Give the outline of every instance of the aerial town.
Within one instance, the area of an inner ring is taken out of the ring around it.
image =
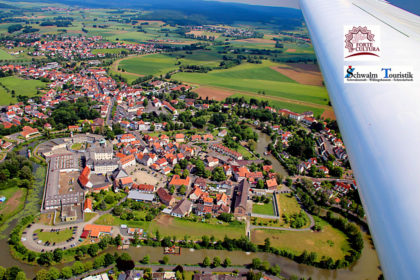
[[[223,57],[218,67],[210,63],[194,65],[194,55],[217,56],[218,36],[234,41],[260,40],[265,34],[250,27],[189,24],[182,27],[183,37],[170,37],[181,32],[159,22],[157,26],[171,36],[147,38],[140,43],[124,37],[127,27],[145,31],[155,22],[126,23],[114,39],[92,32],[87,22],[95,29],[105,23],[90,9],[45,6],[34,14],[55,16],[56,24],[82,25],[82,34],[75,32],[50,33],[50,21],[30,22],[37,30],[11,24],[0,39],[0,50],[15,59],[0,59],[0,94],[5,96],[0,111],[1,157],[0,168],[0,222],[10,228],[5,249],[10,251],[10,259],[0,271],[36,279],[85,279],[89,280],[126,279],[186,280],[305,279],[310,276],[288,269],[292,264],[325,272],[330,270],[343,271],[355,264],[366,249],[366,219],[343,141],[330,106],[325,103],[306,107],[282,106],[263,91],[251,95],[232,93],[221,98],[223,90],[183,78],[192,75],[211,75],[244,66],[274,71],[276,50],[241,62],[239,49],[235,53],[239,62]],[[284,44],[311,44],[306,34],[279,32]],[[182,49],[170,49],[167,44],[178,46],[181,40],[195,40]],[[107,24],[121,18],[104,9]],[[163,68],[156,72],[136,72],[135,67]],[[273,40],[273,48],[279,48],[280,40]],[[161,58],[176,62],[165,66]],[[146,63],[141,59],[154,59]]]

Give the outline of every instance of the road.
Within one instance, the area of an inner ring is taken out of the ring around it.
[[[46,251],[51,251],[58,248],[62,249],[65,248],[69,248],[73,243],[76,247],[80,242],[78,241],[83,231],[84,226],[88,224],[92,224],[102,215],[110,213],[114,209],[112,208],[106,211],[99,212],[95,217],[90,220],[86,222],[79,222],[71,224],[65,224],[61,225],[51,226],[40,224],[35,223],[29,228],[25,229],[26,234],[22,234],[22,238],[26,239],[21,241],[25,247],[33,251],[39,252]],[[50,231],[53,229],[67,229],[70,227],[78,226],[75,234],[73,234],[74,240],[67,242],[62,242],[53,246],[45,246],[43,241],[40,245],[33,239],[34,237],[33,235],[36,230]],[[125,198],[115,205],[114,207],[117,206],[126,200],[126,196]],[[114,226],[113,231],[115,234],[115,228],[119,228]]]

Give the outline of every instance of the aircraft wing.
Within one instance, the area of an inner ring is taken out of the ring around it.
[[[331,101],[358,185],[360,193],[379,258],[386,279],[418,279],[420,274],[420,17],[400,9],[384,1],[376,0],[300,0],[300,5],[304,15]]]

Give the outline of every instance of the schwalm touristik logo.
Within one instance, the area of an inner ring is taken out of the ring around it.
[[[381,51],[380,42],[379,26],[345,26],[344,29],[345,38],[344,43],[344,56],[345,60],[352,61],[362,61],[379,60]]]
[[[359,66],[350,65],[344,67],[344,83],[366,83],[389,82],[414,82],[414,75],[411,66],[394,66],[390,67],[376,66],[365,66],[367,65]]]

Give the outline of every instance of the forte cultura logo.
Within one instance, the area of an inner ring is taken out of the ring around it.
[[[379,39],[380,38],[378,26],[355,26],[351,27],[346,25],[344,28],[344,56],[345,60],[361,61],[374,60],[378,60],[380,57],[380,53],[381,51]]]

